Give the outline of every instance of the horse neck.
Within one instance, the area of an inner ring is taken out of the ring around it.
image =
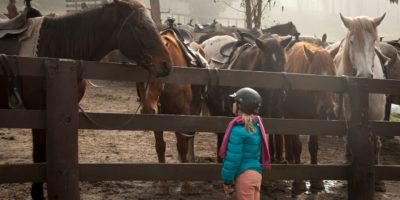
[[[115,23],[108,23],[102,19],[102,9],[95,9],[89,11],[80,13],[73,15],[53,18],[49,17],[44,18],[44,19],[40,33],[40,40],[38,48],[38,56],[53,57],[73,59],[77,59],[98,61],[108,53],[117,48],[115,32],[117,28]]]
[[[235,51],[234,58],[236,54],[236,59],[232,60],[234,61],[231,65],[231,69],[240,70],[245,70],[254,71],[256,67],[260,65],[259,60],[261,59],[256,59],[260,57],[258,49],[257,51],[258,47],[255,45],[252,46],[242,51],[241,48],[237,48]]]

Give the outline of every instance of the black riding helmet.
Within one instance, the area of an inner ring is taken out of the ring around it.
[[[240,103],[240,110],[246,114],[258,114],[262,99],[258,92],[251,88],[247,87],[238,90],[234,93],[230,95],[229,96],[233,98],[239,105]]]

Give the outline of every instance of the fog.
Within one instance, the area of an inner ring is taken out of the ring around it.
[[[345,29],[341,23],[339,13],[349,16],[365,16],[376,17],[386,12],[386,16],[379,28],[379,34],[387,39],[396,39],[400,37],[400,5],[392,4],[387,0],[276,0],[276,5],[272,8],[265,11],[263,18],[262,26],[268,27],[278,23],[283,23],[292,21],[303,35],[314,35],[319,36],[324,33],[328,33],[328,40],[333,41],[337,41],[344,37]],[[187,23],[190,19],[194,19],[195,23],[211,23],[214,18],[225,25],[235,25],[240,27],[244,27],[244,8],[240,7],[241,0],[160,0],[161,6],[161,10],[169,13],[162,13],[162,19],[172,15],[181,23]],[[40,10],[44,13],[54,12],[60,14],[65,13],[67,4],[65,0],[33,0],[32,5]],[[0,0],[0,11],[5,12],[8,0]],[[19,10],[23,8],[23,0],[16,0]],[[148,5],[149,0],[141,0]]]

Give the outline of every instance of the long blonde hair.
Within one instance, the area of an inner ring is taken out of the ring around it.
[[[242,119],[244,123],[246,130],[250,132],[250,134],[255,134],[256,132],[253,127],[253,117],[250,115],[248,115],[243,113],[242,114],[241,113]]]

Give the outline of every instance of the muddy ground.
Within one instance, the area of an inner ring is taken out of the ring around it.
[[[154,147],[154,137],[151,131],[104,131],[82,130],[79,133],[79,163],[154,163],[158,161]],[[84,182],[80,183],[81,193],[81,199],[88,200],[110,199],[114,200],[147,199],[162,199],[191,200],[198,199],[202,200],[225,199],[225,195],[218,183],[211,184],[207,182],[194,182],[195,193],[190,195],[183,195],[180,191],[180,182],[170,181],[170,195],[157,195],[154,182],[138,181],[132,182]],[[93,112],[105,112],[134,113],[138,105],[136,101],[136,91],[133,83],[117,82],[95,81],[93,82],[106,87],[100,88],[89,86],[81,105],[85,110]],[[32,163],[32,142],[30,131],[25,129],[0,129],[0,164]],[[265,186],[262,192],[262,199],[347,199],[347,192],[346,181],[325,181],[326,187],[325,191],[315,194],[308,192],[295,198],[291,196],[290,187],[291,181],[276,181]],[[320,141],[319,159],[321,164],[342,164],[344,160],[344,148],[343,141],[334,137],[322,137]],[[201,162],[215,160],[216,136],[211,133],[197,133],[195,140],[196,161]],[[6,184],[0,185],[0,200],[9,200],[30,199],[30,184],[25,182],[20,184]],[[381,159],[383,164],[400,165],[400,140],[396,138],[384,142]],[[400,199],[399,182],[386,181],[387,193],[376,193],[375,199],[389,200]],[[174,133],[168,132],[164,134],[167,144],[166,158],[168,163],[178,163],[178,158],[175,143]],[[307,148],[304,143],[303,163],[308,162]],[[307,137],[303,136],[304,142]]]

